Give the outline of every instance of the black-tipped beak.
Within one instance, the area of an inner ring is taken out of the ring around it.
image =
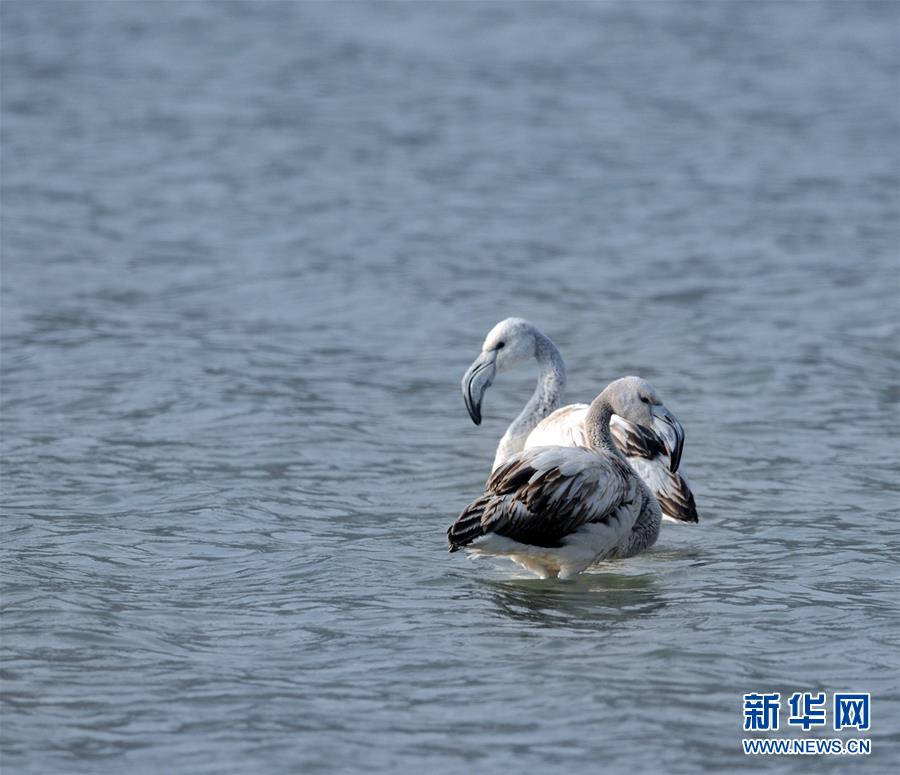
[[[473,422],[478,426],[481,422],[481,406],[484,394],[492,383],[495,373],[495,366],[496,352],[483,352],[472,364],[463,376],[461,384],[464,399],[467,410]]]
[[[654,423],[665,443],[670,459],[669,467],[671,472],[676,472],[679,466],[682,454],[685,436],[683,427],[669,410],[662,405],[651,408],[655,419],[661,420],[664,426]]]

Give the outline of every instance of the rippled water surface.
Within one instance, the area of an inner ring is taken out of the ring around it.
[[[894,2],[453,4],[2,2],[2,307],[3,773],[102,772],[684,772],[756,769],[888,772],[900,756],[900,448],[900,218],[900,6]],[[511,313],[531,318],[556,341],[569,364],[569,398],[587,401],[613,377],[637,372],[651,379],[688,429],[683,466],[693,479],[702,522],[697,528],[666,525],[654,549],[568,583],[531,580],[510,563],[446,555],[444,529],[480,490],[500,434],[530,392],[534,370],[501,376],[487,396],[482,427],[468,421],[457,383],[491,324]],[[871,758],[750,760],[740,752],[742,692],[764,690],[872,691]]]

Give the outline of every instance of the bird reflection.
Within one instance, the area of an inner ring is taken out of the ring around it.
[[[650,575],[626,575],[600,571],[586,573],[571,581],[551,581],[529,578],[487,581],[486,588],[494,605],[503,616],[524,621],[533,626],[564,627],[575,630],[603,629],[613,625],[654,614],[667,604],[659,594],[654,578]]]

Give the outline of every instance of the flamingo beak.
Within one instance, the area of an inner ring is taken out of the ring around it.
[[[678,469],[682,454],[685,436],[683,426],[667,408],[661,405],[651,407],[651,411],[654,417],[664,423],[663,428],[654,423],[663,439],[670,458],[670,471],[674,473]]]
[[[493,382],[496,370],[496,351],[481,353],[468,369],[462,379],[461,386],[466,407],[473,422],[478,426],[481,422],[481,406],[484,394]]]

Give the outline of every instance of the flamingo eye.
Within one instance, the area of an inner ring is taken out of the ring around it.
[[[646,404],[650,404],[650,400],[648,397],[644,396],[640,396],[640,400],[641,402]]]
[[[497,344],[495,349],[500,350],[498,349],[502,349],[505,345],[505,342],[502,341]]]

